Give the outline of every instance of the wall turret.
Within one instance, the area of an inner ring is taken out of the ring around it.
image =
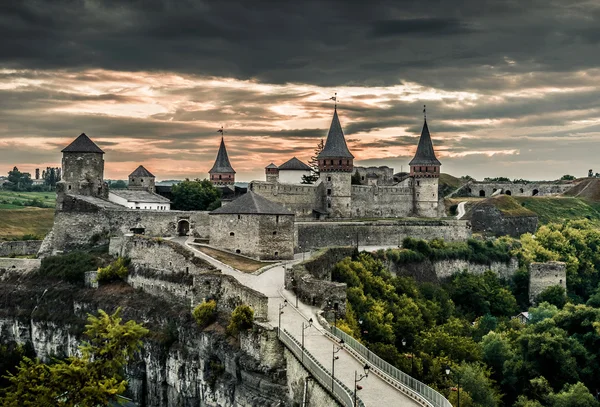
[[[272,163],[265,167],[266,181],[269,182],[278,182],[279,178],[279,170],[277,166],[273,163]]]
[[[209,172],[210,176],[210,181],[215,185],[233,185],[235,182],[235,171],[232,167],[229,160],[223,137],[222,137],[220,145],[217,156],[215,162],[213,166]]]
[[[147,170],[144,166],[141,165],[129,175],[128,184],[128,189],[133,190],[146,190],[152,193],[155,193],[155,176]]]
[[[438,187],[441,162],[436,158],[426,118],[425,120],[417,148],[416,154],[409,164],[410,168],[410,176],[412,177],[413,195],[413,211],[415,216],[426,217],[437,217],[438,213]]]

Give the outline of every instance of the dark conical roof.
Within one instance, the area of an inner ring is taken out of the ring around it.
[[[137,167],[137,169],[132,172],[129,176],[130,177],[154,177],[154,175],[147,170],[143,165],[141,165]]]
[[[313,170],[306,164],[295,157],[294,157],[283,164],[279,166],[279,170],[298,170],[309,171]]]
[[[63,153],[67,152],[72,153],[96,153],[105,154],[85,133],[83,133],[75,139],[72,143],[62,150]]]
[[[327,138],[324,148],[318,156],[318,158],[355,158],[350,152],[347,146],[340,122],[337,113],[337,109],[335,109],[332,121]]]
[[[222,136],[221,142],[215,162],[213,166],[209,172],[210,174],[215,173],[235,173],[235,172],[231,165],[229,161],[228,156],[223,137]]]
[[[440,161],[436,158],[430,134],[426,120],[425,119],[422,131],[414,158],[410,161],[409,165],[413,166],[418,165],[429,166],[439,166],[441,165]]]
[[[249,190],[248,192],[231,202],[209,213],[212,214],[262,214],[285,215],[293,215],[293,213],[280,204],[271,201]]]

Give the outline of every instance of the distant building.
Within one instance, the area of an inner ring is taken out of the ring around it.
[[[527,312],[522,312],[517,315],[512,317],[512,319],[516,319],[523,324],[527,324],[529,321],[529,313]]]
[[[128,189],[133,190],[146,190],[152,193],[156,192],[155,181],[155,176],[151,173],[142,165],[141,165],[129,175],[128,185]]]
[[[141,165],[128,176],[129,180],[128,189],[124,190],[111,190],[108,197],[109,201],[133,209],[166,211],[170,210],[170,200],[156,193],[155,180],[155,176]]]
[[[278,171],[278,181],[282,183],[298,184],[302,183],[303,176],[307,176],[311,175],[312,171],[311,167],[306,164],[295,157],[289,160],[277,167]]]
[[[278,167],[274,163],[270,163],[269,165],[265,167],[265,171],[266,179],[267,182],[278,182],[279,178],[279,171]]]

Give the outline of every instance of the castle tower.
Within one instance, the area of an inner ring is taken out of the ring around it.
[[[233,185],[235,181],[235,172],[231,165],[229,161],[228,156],[223,137],[222,136],[221,142],[215,162],[213,166],[209,172],[210,176],[210,181],[215,185]]]
[[[265,167],[266,181],[269,182],[278,182],[279,178],[279,170],[277,166],[273,163],[272,163]]]
[[[425,120],[422,131],[414,158],[409,163],[413,189],[413,212],[415,216],[428,217],[438,217],[438,185],[441,162],[436,158],[426,118]]]
[[[155,176],[147,170],[144,166],[141,165],[129,175],[128,190],[146,190],[152,193],[155,193]]]
[[[326,205],[326,210],[330,217],[343,218],[347,218],[351,216],[351,179],[353,168],[353,156],[348,149],[336,109],[335,109],[332,121],[324,148],[318,156],[318,163],[321,179],[325,188],[326,194],[325,199]]]
[[[97,197],[106,199],[108,196],[108,188],[103,179],[104,165],[103,157],[104,153],[88,136],[83,133],[68,146],[62,150],[63,155],[62,162],[61,180],[57,185],[57,208],[62,210],[62,204],[65,194],[70,194],[83,195]]]

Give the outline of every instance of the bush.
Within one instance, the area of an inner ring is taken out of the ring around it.
[[[109,282],[119,280],[125,280],[129,272],[128,266],[129,264],[129,260],[121,257],[118,257],[114,262],[103,268],[98,268],[98,273],[97,280],[100,282]]]
[[[95,269],[97,266],[96,259],[88,253],[79,251],[75,251],[64,255],[52,256],[42,259],[40,268],[38,274],[42,276],[60,279],[72,283],[84,283],[84,276],[85,272]]]
[[[252,308],[247,305],[243,304],[236,307],[232,313],[230,322],[227,328],[227,332],[231,335],[236,335],[242,330],[246,330],[251,328],[253,323],[254,316],[254,312]]]
[[[214,300],[210,300],[197,305],[194,309],[192,313],[193,317],[201,328],[203,328],[209,325],[216,320],[217,313],[216,312],[216,303]]]

